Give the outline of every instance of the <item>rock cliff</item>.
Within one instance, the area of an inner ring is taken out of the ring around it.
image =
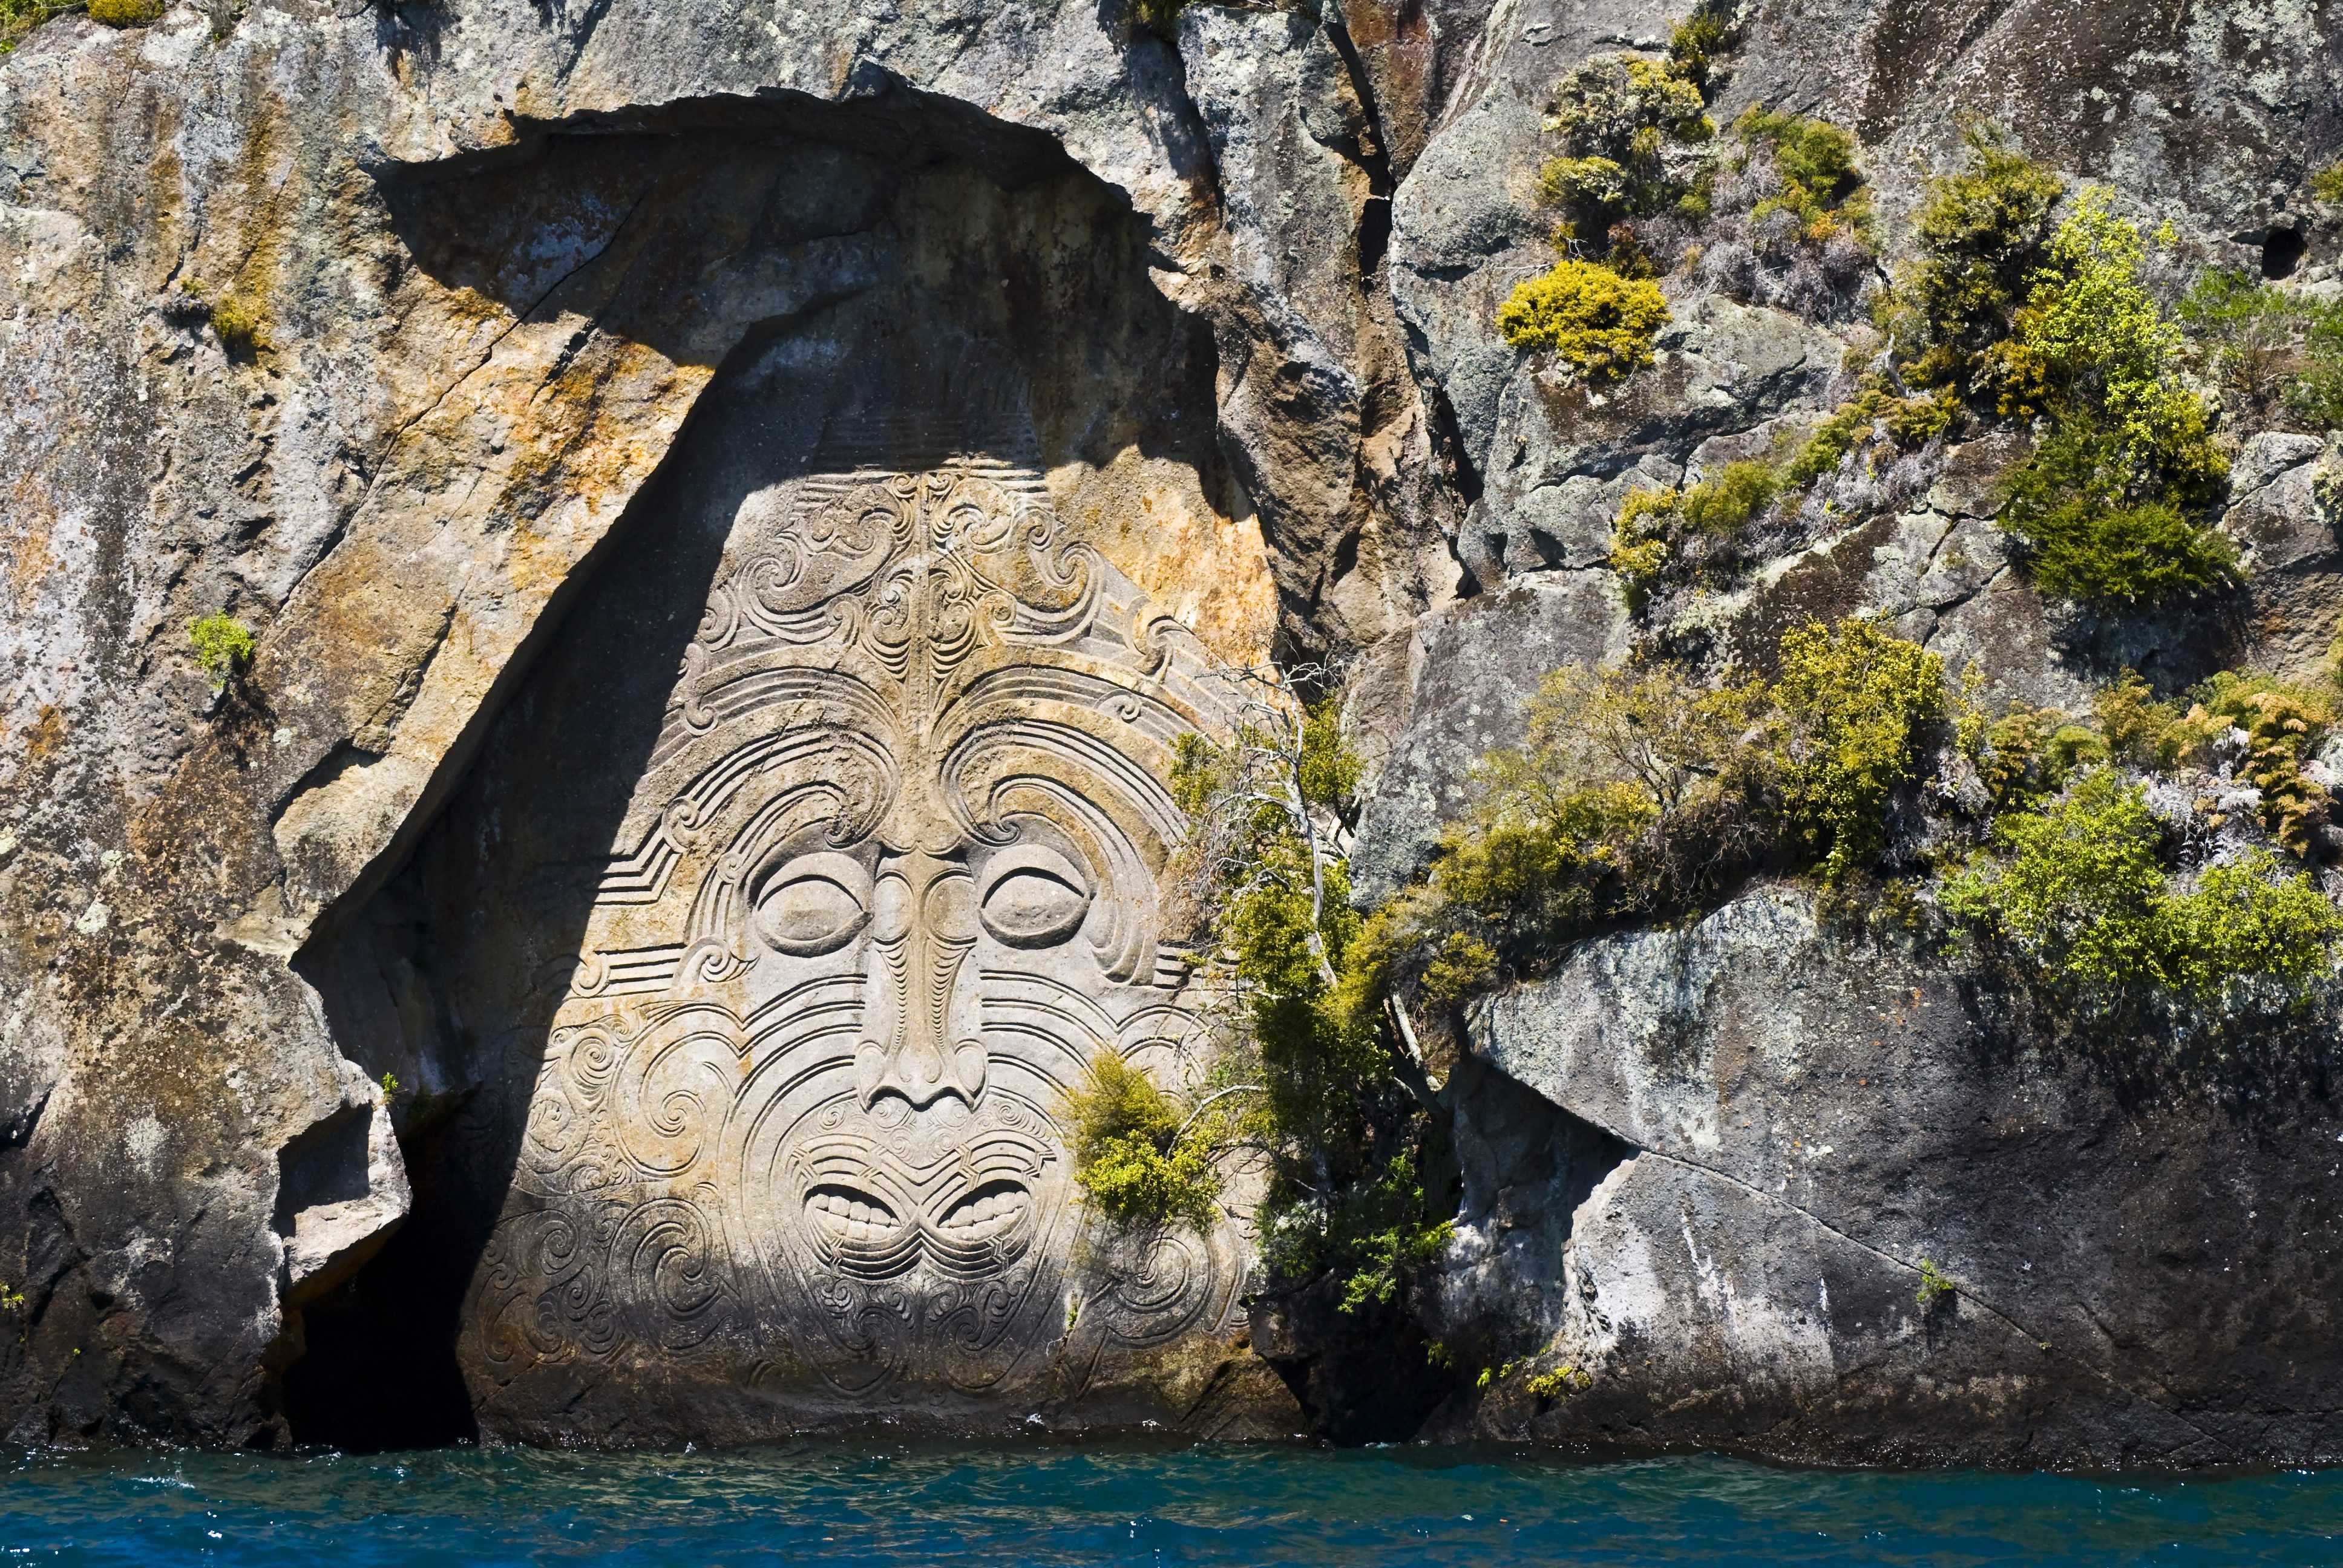
[[[1639,0],[1241,6],[412,4],[173,5],[126,29],[58,15],[0,62],[0,1384],[8,1442],[704,1441],[868,1419],[1355,1435],[1333,1354],[1292,1323],[1246,1338],[1250,1213],[1152,1254],[1122,1256],[1072,1201],[1051,1100],[1101,1042],[1168,1073],[1192,995],[1159,888],[1180,833],[1164,779],[1180,735],[1221,722],[1208,671],[1263,658],[1346,662],[1348,722],[1371,766],[1354,863],[1367,901],[1413,877],[1546,668],[1625,654],[1638,636],[1607,553],[1621,499],[1755,452],[1845,396],[1854,325],[1711,293],[1675,300],[1653,367],[1606,395],[1503,339],[1497,305],[1554,256],[1535,189],[1555,81],[1596,52],[1661,49],[1676,13]],[[1565,1357],[1591,1385],[1564,1400],[1427,1382],[1374,1419],[1437,1432],[1835,1459],[2196,1464],[2333,1458],[2331,1025],[2288,1029],[2277,1080],[2187,1096],[2102,1073],[1952,956],[1834,927],[1800,887],[1756,887],[1687,930],[1603,937],[1541,982],[1479,1002],[1443,1092],[1463,1207],[1447,1261],[1414,1305],[1425,1331]],[[1711,115],[1782,107],[1853,128],[1891,247],[1971,115],[2072,178],[2103,181],[2191,257],[2329,288],[2338,240],[2303,189],[2343,148],[2335,20],[2314,5],[1749,0]],[[1788,549],[1684,623],[1703,648],[1753,658],[1786,625],[1863,612],[1977,674],[1993,699],[2079,703],[2089,669],[2124,663],[2169,685],[2241,661],[2309,675],[2343,613],[2329,437],[2270,431],[2237,452],[2221,527],[2248,552],[2243,604],[2105,629],[2044,601],[1992,528],[1994,437],[1945,452],[1912,495]],[[218,680],[191,655],[189,622],[217,613],[250,625],[255,654]],[[1916,1302],[1923,1258],[1959,1289]]]

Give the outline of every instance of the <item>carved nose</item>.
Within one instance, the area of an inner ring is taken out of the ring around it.
[[[961,1029],[955,1000],[961,968],[975,941],[976,922],[972,885],[965,872],[954,869],[937,876],[915,892],[907,879],[900,879],[900,922],[885,922],[874,946],[886,1004],[879,1012],[883,1031],[860,1042],[857,1055],[857,1083],[866,1109],[883,1094],[894,1094],[921,1109],[950,1092],[974,1107],[987,1078],[986,1050],[972,1029]]]

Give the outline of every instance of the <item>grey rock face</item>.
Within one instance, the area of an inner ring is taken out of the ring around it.
[[[1803,893],[1761,890],[1684,930],[1591,942],[1549,981],[1491,1001],[1473,1038],[1489,1064],[1631,1149],[1567,1221],[1564,1269],[1503,1282],[1539,1289],[1562,1322],[1535,1364],[1574,1366],[1592,1382],[1542,1401],[1513,1379],[1471,1417],[1472,1431],[1588,1442],[1714,1444],[1833,1462],[2187,1465],[2257,1458],[2320,1463],[2338,1451],[2328,1324],[2339,1241],[2328,1202],[2338,1114],[2316,1088],[2317,1061],[2272,1057],[2264,1092],[2227,1103],[2142,1091],[2135,1065],[2042,1038],[1974,969],[1833,939]],[[2282,1392],[2238,1399],[2278,1363],[2294,1369]],[[1951,1285],[1919,1301],[1924,1260]]]

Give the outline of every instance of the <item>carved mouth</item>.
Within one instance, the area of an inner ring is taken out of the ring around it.
[[[954,1242],[985,1241],[1016,1228],[1025,1218],[1031,1207],[1031,1196],[1024,1188],[1009,1181],[991,1181],[961,1198],[942,1218],[937,1228],[943,1239]]]
[[[886,1250],[905,1232],[903,1224],[887,1205],[871,1196],[842,1186],[824,1185],[809,1192],[806,1202],[808,1216],[819,1232],[842,1248],[864,1252]]]

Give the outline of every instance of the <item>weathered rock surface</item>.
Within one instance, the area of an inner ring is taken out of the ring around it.
[[[623,950],[602,878],[687,791],[650,761],[669,712],[693,710],[709,612],[809,482],[884,466],[920,483],[988,455],[1015,477],[984,524],[1046,517],[1112,589],[1061,662],[1170,705],[1146,745],[1101,741],[1142,797],[1194,701],[1162,697],[1151,603],[1202,660],[1357,656],[1351,714],[1375,771],[1356,868],[1367,894],[1413,875],[1546,668],[1625,652],[1638,635],[1603,558],[1617,500],[1751,451],[1835,397],[1845,334],[1720,297],[1678,299],[1657,367],[1600,399],[1501,343],[1493,307],[1551,255],[1531,198],[1552,83],[1589,52],[1659,43],[1671,14],[1645,0],[1362,3],[1309,15],[1193,4],[1160,36],[1111,6],[451,4],[172,11],[142,29],[58,18],[0,63],[0,1440],[428,1441],[468,1427],[546,1442],[752,1435],[874,1408],[768,1337],[800,1212],[607,1147],[714,1121],[594,1101],[577,974]],[[1594,1386],[1544,1408],[1506,1389],[1439,1429],[1817,1456],[2195,1463],[2327,1455],[2334,1366],[2313,1089],[2220,1111],[2143,1108],[2006,1033],[1955,967],[1836,942],[1788,894],[1762,893],[1685,933],[1619,937],[1490,1011],[1452,1082],[1464,1211],[1432,1321],[1584,1365]],[[1780,105],[1855,125],[1891,235],[1972,108],[2074,176],[2106,179],[2204,258],[2332,269],[2334,236],[2296,193],[2343,147],[2332,17],[2309,6],[1758,4],[1715,117]],[[1792,619],[1869,610],[1987,677],[1992,696],[2071,705],[2117,663],[2176,681],[2242,656],[2308,674],[2343,613],[2332,442],[2270,435],[2241,451],[2227,518],[2254,575],[2240,613],[2112,629],[2046,608],[2001,553],[1985,443],[1949,452],[1926,493],[1774,563],[1685,623],[1726,650],[1758,648]],[[1071,1424],[1154,1420],[1218,1435],[1402,1432],[1438,1401],[1407,1329],[1344,1369],[1309,1302],[1259,1314],[1243,1344],[1241,1226],[1160,1301],[1116,1318],[1162,1271],[1051,1233],[968,1272],[1033,1286],[985,1347],[1016,1344],[1015,1396]],[[838,445],[835,428],[1008,411],[990,453]],[[910,1350],[926,1307],[883,1388],[938,1422],[985,1426],[1000,1412]],[[191,661],[186,624],[217,610],[253,625],[258,657],[222,690]],[[940,1011],[917,1084],[984,1097]],[[1103,910],[1146,910],[1153,851],[1078,890]],[[916,847],[970,885],[991,863],[958,818]],[[703,972],[677,1005],[724,1004],[747,1044],[755,980]],[[1040,966],[1123,1027],[1113,989],[1149,976]],[[591,1146],[530,1163],[571,1089]],[[1097,741],[1105,709],[1033,690],[1019,699]],[[1926,1255],[1956,1282],[1952,1305],[1916,1313],[1909,1265]],[[1003,610],[1021,665],[1053,566]],[[1064,1044],[1004,1050],[1037,1106]],[[1059,1150],[1028,1126],[1027,1198]],[[861,655],[807,634],[828,679]],[[849,1243],[879,1223],[840,1181]]]
[[[1970,967],[1833,937],[1802,892],[1757,891],[1684,930],[1593,942],[1548,981],[1492,1001],[1477,1021],[1473,1050],[1486,1065],[1621,1141],[1623,1154],[1569,1221],[1563,1269],[1497,1267],[1503,1285],[1540,1290],[1548,1317],[1512,1311],[1504,1321],[1554,1326],[1535,1367],[1572,1365],[1592,1381],[1542,1401],[1511,1379],[1470,1417],[1473,1432],[1602,1444],[1724,1446],[1820,1461],[2127,1466],[2330,1462],[2339,1450],[2332,1340],[2339,1262],[2334,1149],[2343,1118],[2323,1091],[2334,1041],[2267,1041],[2251,1091],[2230,1100],[2147,1091],[2124,1063],[2048,1043]],[[1951,1282],[1950,1292],[1919,1301],[1924,1260]]]

